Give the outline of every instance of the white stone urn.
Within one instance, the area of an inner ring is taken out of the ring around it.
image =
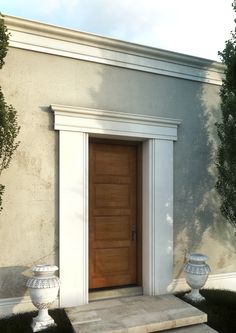
[[[186,260],[187,260],[184,266],[184,269],[186,280],[188,284],[191,288],[191,292],[190,293],[186,293],[184,297],[194,302],[200,302],[206,299],[200,294],[199,289],[203,287],[205,284],[207,280],[210,269],[207,263],[206,262],[208,258],[207,256],[202,254],[196,253],[190,253],[186,255]]]
[[[47,328],[56,325],[52,317],[48,313],[48,309],[53,303],[56,299],[58,294],[59,288],[59,278],[53,274],[58,270],[57,266],[50,265],[44,264],[46,265],[38,265],[32,268],[34,275],[33,277],[29,278],[26,284],[29,290],[30,297],[33,304],[39,311],[38,316],[33,319],[31,326],[34,332],[36,332]]]

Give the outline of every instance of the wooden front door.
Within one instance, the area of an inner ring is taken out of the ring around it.
[[[90,143],[89,150],[89,289],[97,288],[136,284],[136,256],[137,190],[137,147],[133,145],[101,143]]]

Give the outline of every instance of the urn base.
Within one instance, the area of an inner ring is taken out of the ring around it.
[[[41,331],[50,327],[56,326],[56,324],[53,319],[48,314],[47,318],[38,318],[38,316],[34,318],[33,318],[32,322],[31,327],[34,333],[35,332]]]
[[[186,299],[196,303],[199,302],[205,301],[205,299],[200,293],[198,289],[192,289],[191,292],[185,294],[184,297]]]

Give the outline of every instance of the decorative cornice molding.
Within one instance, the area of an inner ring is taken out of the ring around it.
[[[82,60],[110,65],[169,76],[219,85],[221,85],[224,70],[224,66],[220,63],[205,59],[145,46],[87,33],[46,24],[10,16],[5,16],[4,20],[11,34],[10,41],[10,46],[18,48],[30,50]]]
[[[180,120],[141,115],[96,109],[51,104],[51,109],[54,113],[55,116],[54,121],[54,129],[58,130],[75,131],[83,132],[91,134],[102,134],[106,132],[106,134],[124,136],[131,136],[135,138],[147,138],[171,140],[177,140],[177,127],[181,124]]]

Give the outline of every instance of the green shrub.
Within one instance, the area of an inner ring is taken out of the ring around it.
[[[20,128],[17,121],[17,112],[12,105],[8,105],[5,101],[3,93],[0,86],[0,177],[3,170],[9,167],[12,156],[14,152],[17,148],[20,142],[16,142],[16,138],[19,132]],[[2,16],[0,16],[0,70],[4,64],[4,59],[7,54],[9,37],[9,34],[3,20]],[[0,184],[0,212],[2,209],[2,197],[4,192],[5,186],[2,184]]]
[[[220,92],[221,101],[222,121],[216,124],[219,140],[219,148],[218,148],[216,164],[218,171],[218,179],[216,184],[216,188],[221,198],[221,214],[236,228],[236,27],[233,33],[231,31],[231,38],[226,42],[224,50],[218,53],[226,67],[225,72],[225,77]],[[234,0],[232,5],[236,13],[236,0]]]

